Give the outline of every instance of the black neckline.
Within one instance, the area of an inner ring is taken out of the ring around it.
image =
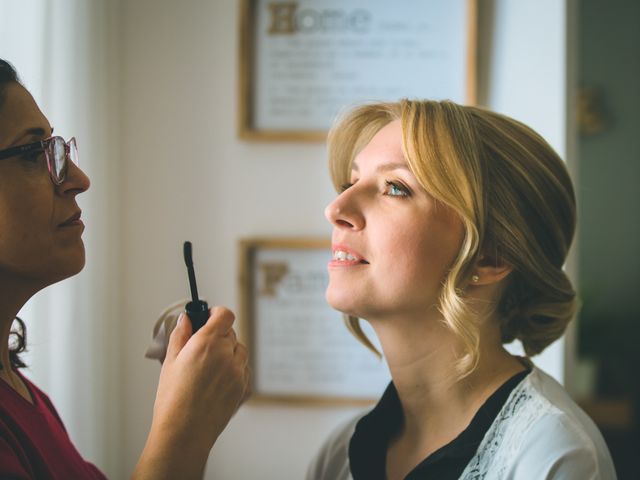
[[[511,392],[532,370],[527,369],[514,375],[497,389],[478,410],[467,427],[453,440],[428,456],[421,462],[406,476],[404,480],[416,480],[426,478],[437,478],[441,480],[458,478],[475,453],[484,436],[506,402]],[[392,381],[386,389],[382,397],[374,409],[358,421],[349,445],[349,463],[354,480],[385,480],[386,456],[389,441],[402,425],[402,411],[398,395]]]

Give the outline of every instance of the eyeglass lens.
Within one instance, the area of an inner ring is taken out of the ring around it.
[[[53,137],[49,147],[49,151],[51,158],[51,162],[52,174],[55,179],[56,183],[62,183],[65,179],[68,168],[67,160],[69,159],[77,164],[78,160],[78,156],[76,144],[73,138],[66,144],[62,137]]]

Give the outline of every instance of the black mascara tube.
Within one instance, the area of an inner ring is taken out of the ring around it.
[[[192,256],[192,243],[185,240],[183,250],[184,258],[187,268],[192,301],[185,305],[185,312],[191,320],[193,333],[194,333],[205,324],[209,316],[209,310],[207,302],[199,299]]]

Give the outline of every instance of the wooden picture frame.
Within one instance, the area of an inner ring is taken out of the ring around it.
[[[396,0],[392,2],[365,0],[240,0],[238,116],[238,134],[241,139],[251,141],[297,141],[318,142],[325,141],[327,131],[337,115],[352,105],[374,101],[395,101],[401,98],[420,98],[447,99],[466,104],[476,104],[477,0]]]
[[[247,344],[252,372],[252,402],[293,402],[297,403],[370,404],[380,396],[390,379],[386,365],[349,333],[342,320],[342,315],[327,305],[324,296],[328,279],[327,264],[331,257],[330,240],[322,238],[250,238],[239,241],[239,318],[243,343]]]

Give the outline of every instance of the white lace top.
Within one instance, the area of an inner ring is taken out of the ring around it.
[[[559,383],[535,366],[521,383],[514,388],[500,412],[485,435],[476,453],[459,478],[466,480],[552,480],[616,480],[616,475],[608,449],[598,429],[588,416],[576,405]],[[348,446],[359,417],[350,421],[332,434],[311,464],[307,473],[307,480],[353,480],[349,469]]]

